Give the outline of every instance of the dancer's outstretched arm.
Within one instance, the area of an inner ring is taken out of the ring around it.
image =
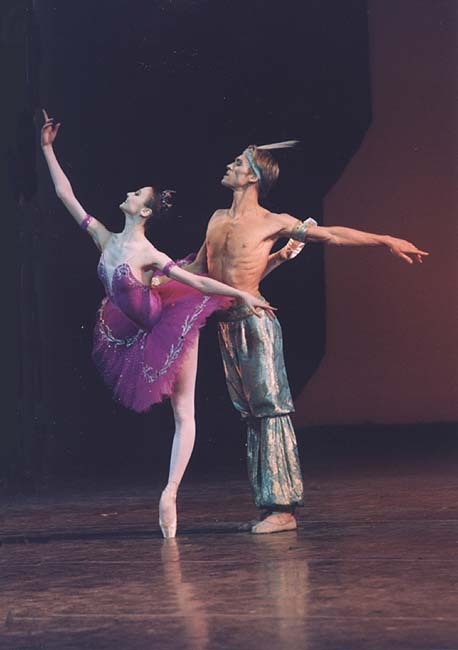
[[[231,297],[243,301],[251,310],[255,315],[260,316],[260,309],[265,310],[269,316],[273,316],[274,307],[271,307],[267,301],[213,279],[204,276],[196,275],[176,265],[166,254],[154,249],[150,263],[154,266],[158,268],[171,278],[177,280],[194,288],[206,294],[213,294]]]
[[[88,215],[75,196],[69,180],[63,171],[55,155],[53,148],[53,143],[56,137],[60,127],[60,123],[56,124],[53,118],[49,118],[45,110],[43,110],[44,122],[41,132],[41,145],[55,188],[56,194],[79,225],[81,226]],[[102,250],[111,234],[111,233],[101,222],[96,219],[92,218],[87,229],[98,248]]]
[[[340,246],[385,246],[395,256],[411,264],[415,261],[421,263],[423,258],[429,254],[408,241],[387,235],[381,235],[339,226],[332,226],[326,227],[315,225],[307,225],[287,214],[274,215],[279,226],[278,237],[291,237],[300,241],[308,240],[314,242]]]

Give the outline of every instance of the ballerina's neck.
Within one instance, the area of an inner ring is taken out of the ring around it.
[[[130,219],[126,218],[123,230],[117,235],[121,240],[127,243],[140,242],[144,241],[146,239],[145,232],[145,223],[143,220],[139,221],[134,218]]]

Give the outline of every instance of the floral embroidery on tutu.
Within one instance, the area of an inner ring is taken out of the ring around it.
[[[138,280],[127,263],[121,264],[114,270],[111,285],[102,258],[97,271],[107,293],[99,309],[94,334],[93,359],[105,382],[111,389],[115,398],[125,406],[139,412],[147,411],[151,406],[172,394],[177,375],[190,348],[196,340],[199,330],[211,314],[227,305],[227,299],[219,296],[208,296],[176,280],[171,280],[157,287],[148,287]]]
[[[109,299],[106,296],[102,301],[101,305],[99,309],[97,323],[100,336],[105,340],[108,345],[123,346],[129,347],[147,335],[147,332],[139,329],[137,333],[131,336],[120,338],[116,337],[109,326],[106,322],[104,316],[104,309]]]
[[[155,371],[150,365],[143,364],[143,374],[146,380],[150,383],[157,381],[158,378],[167,372],[182,352],[185,339],[191,330],[194,324],[203,311],[210,298],[209,296],[204,296],[202,302],[197,306],[192,315],[188,316],[185,320],[182,327],[180,335],[176,344],[171,345],[164,364],[161,368]]]

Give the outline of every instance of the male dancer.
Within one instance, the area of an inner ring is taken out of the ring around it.
[[[303,487],[295,434],[289,416],[294,409],[284,365],[281,328],[277,319],[263,315],[259,318],[253,317],[244,306],[237,305],[224,313],[219,324],[219,338],[228,389],[233,404],[247,424],[248,469],[256,507],[267,510],[262,519],[251,528],[252,534],[269,533],[295,529],[297,525],[294,515],[294,506],[303,504]],[[386,235],[378,235],[339,226],[319,227],[312,218],[303,222],[287,214],[274,214],[259,205],[259,198],[267,194],[278,178],[279,166],[268,150],[279,145],[255,146],[251,145],[229,165],[221,183],[234,192],[231,208],[217,210],[209,221],[205,241],[189,270],[208,273],[210,277],[259,296],[259,282],[266,273],[283,260],[282,253],[270,255],[271,248],[280,237],[343,246],[384,246],[394,255],[409,263],[420,262],[427,253],[416,248],[412,243]]]

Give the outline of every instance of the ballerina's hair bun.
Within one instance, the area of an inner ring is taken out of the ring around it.
[[[172,198],[176,191],[168,189],[164,190],[161,190],[154,188],[154,192],[152,198],[145,203],[145,206],[151,209],[152,213],[155,218],[159,218],[167,212],[173,205]]]
[[[176,192],[173,190],[167,189],[161,191],[159,195],[160,203],[160,210],[162,214],[173,207],[173,196]]]

